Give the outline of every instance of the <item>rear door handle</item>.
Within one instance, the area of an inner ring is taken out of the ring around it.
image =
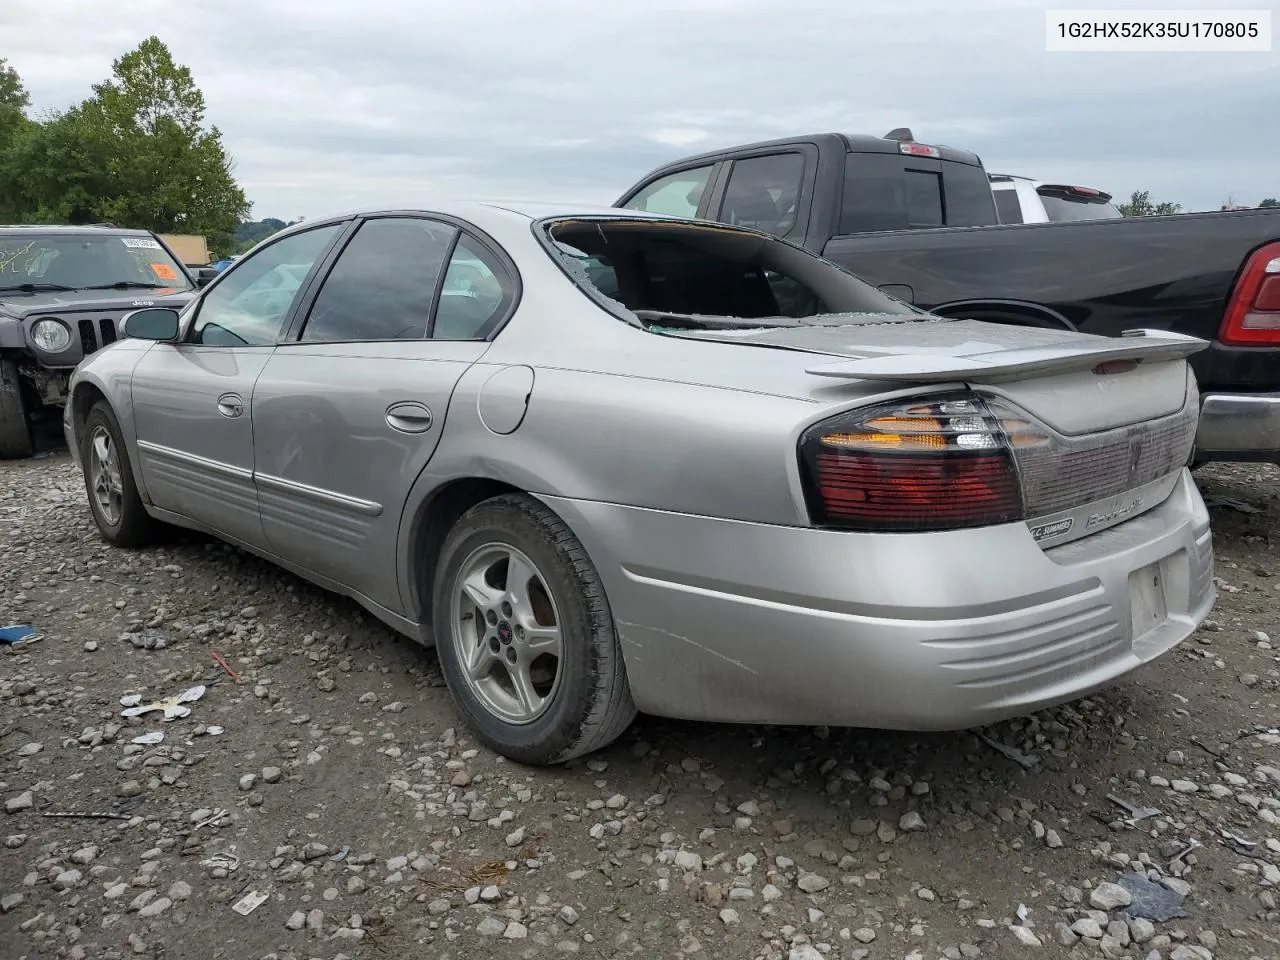
[[[399,432],[413,434],[419,434],[427,432],[433,424],[433,417],[431,411],[423,404],[412,401],[405,401],[394,404],[387,408],[385,418],[388,425]]]
[[[227,393],[219,397],[217,401],[217,408],[219,413],[223,416],[229,418],[235,418],[242,415],[244,408],[244,402],[242,397],[234,393]]]

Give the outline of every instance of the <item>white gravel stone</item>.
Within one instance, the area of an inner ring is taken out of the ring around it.
[[[724,925],[736,925],[741,921],[737,910],[730,908],[724,908],[719,913],[719,918]]]
[[[1082,917],[1074,922],[1070,928],[1071,931],[1081,937],[1092,939],[1100,940],[1104,934],[1102,926],[1095,920],[1089,917]]]
[[[806,893],[813,894],[824,890],[830,886],[830,881],[820,875],[809,873],[801,876],[797,882],[797,887]]]
[[[898,827],[902,832],[918,832],[926,829],[925,823],[921,815],[916,811],[909,811],[902,816],[899,820]]]
[[[157,917],[164,913],[173,905],[173,901],[167,897],[161,897],[147,904],[138,911],[139,917],[146,918],[152,918]]]
[[[502,935],[507,928],[507,924],[499,918],[494,916],[486,916],[477,926],[476,931],[479,935],[487,937],[497,937]]]
[[[510,940],[522,940],[528,938],[528,930],[525,925],[517,921],[511,921],[505,928],[503,932],[503,938]]]
[[[570,926],[574,925],[579,921],[580,916],[577,910],[573,907],[569,905],[565,905],[560,910],[558,916],[561,921]]]
[[[823,954],[812,945],[806,943],[797,945],[791,948],[788,954],[788,960],[826,960]]]
[[[681,850],[675,855],[674,862],[676,866],[683,871],[688,872],[701,872],[703,868],[703,858],[694,852]]]
[[[1132,901],[1132,896],[1129,891],[1115,883],[1106,882],[1098,884],[1090,893],[1090,903],[1099,910],[1109,911],[1128,906]]]
[[[299,931],[304,928],[306,921],[306,914],[302,911],[296,911],[289,916],[285,923],[285,928],[294,931]]]
[[[1037,947],[1042,945],[1041,941],[1035,933],[1029,928],[1019,925],[1015,925],[1010,928],[1015,937],[1025,946],[1033,946]]]
[[[11,814],[16,814],[31,809],[34,805],[34,799],[31,791],[26,791],[6,801],[5,806],[6,813]]]
[[[863,944],[869,944],[875,941],[877,937],[876,931],[868,926],[854,931],[852,935],[854,939]]]

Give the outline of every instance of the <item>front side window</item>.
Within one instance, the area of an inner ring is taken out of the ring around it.
[[[660,178],[645,186],[623,206],[627,208],[656,214],[689,218],[695,218],[713,166],[707,166],[683,171]]]
[[[57,235],[20,234],[0,239],[0,289],[11,289],[29,285],[51,289],[122,289],[137,288],[189,290],[191,285],[184,270],[154,237],[140,236],[69,234]]]
[[[731,225],[742,226],[785,237],[795,225],[804,173],[804,158],[800,153],[791,152],[734,161],[721,207],[720,220]]]
[[[433,299],[458,231],[452,225],[421,217],[384,217],[365,222],[339,256],[315,299],[301,336],[303,342],[418,340],[427,336]]]
[[[189,342],[215,346],[262,346],[275,344],[303,281],[345,224],[334,224],[309,230],[283,238],[245,258],[210,288],[200,303]]]

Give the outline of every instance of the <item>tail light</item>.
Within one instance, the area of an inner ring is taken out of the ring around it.
[[[1223,344],[1243,346],[1256,345],[1280,346],[1280,242],[1272,242],[1258,249],[1249,258],[1232,292],[1218,337]]]
[[[800,451],[807,503],[812,520],[819,525],[866,531],[918,532],[948,530],[1020,521],[1027,517],[1014,456],[1015,448],[1049,443],[1049,438],[1034,424],[1001,411],[1000,416],[980,397],[966,393],[893,402],[853,411],[814,425],[801,436]]]

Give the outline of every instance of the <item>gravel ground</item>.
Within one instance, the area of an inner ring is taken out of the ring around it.
[[[34,623],[43,639],[0,651],[0,958],[103,960],[136,956],[174,960],[551,957],[864,958],[1129,957],[1192,960],[1280,957],[1280,714],[1277,710],[1280,565],[1274,552],[1280,486],[1274,468],[1208,467],[1199,478],[1214,507],[1221,598],[1212,621],[1179,649],[1119,687],[1080,703],[979,732],[922,736],[861,731],[736,728],[641,719],[614,747],[586,761],[551,770],[521,769],[476,746],[450,705],[434,655],[391,633],[354,606],[207,538],[179,536],[168,547],[131,553],[107,548],[91,528],[78,475],[63,451],[0,467],[0,623]],[[131,693],[144,706],[203,684],[204,693],[167,722],[159,712],[121,716]],[[1109,797],[1160,812],[1127,811]]]

